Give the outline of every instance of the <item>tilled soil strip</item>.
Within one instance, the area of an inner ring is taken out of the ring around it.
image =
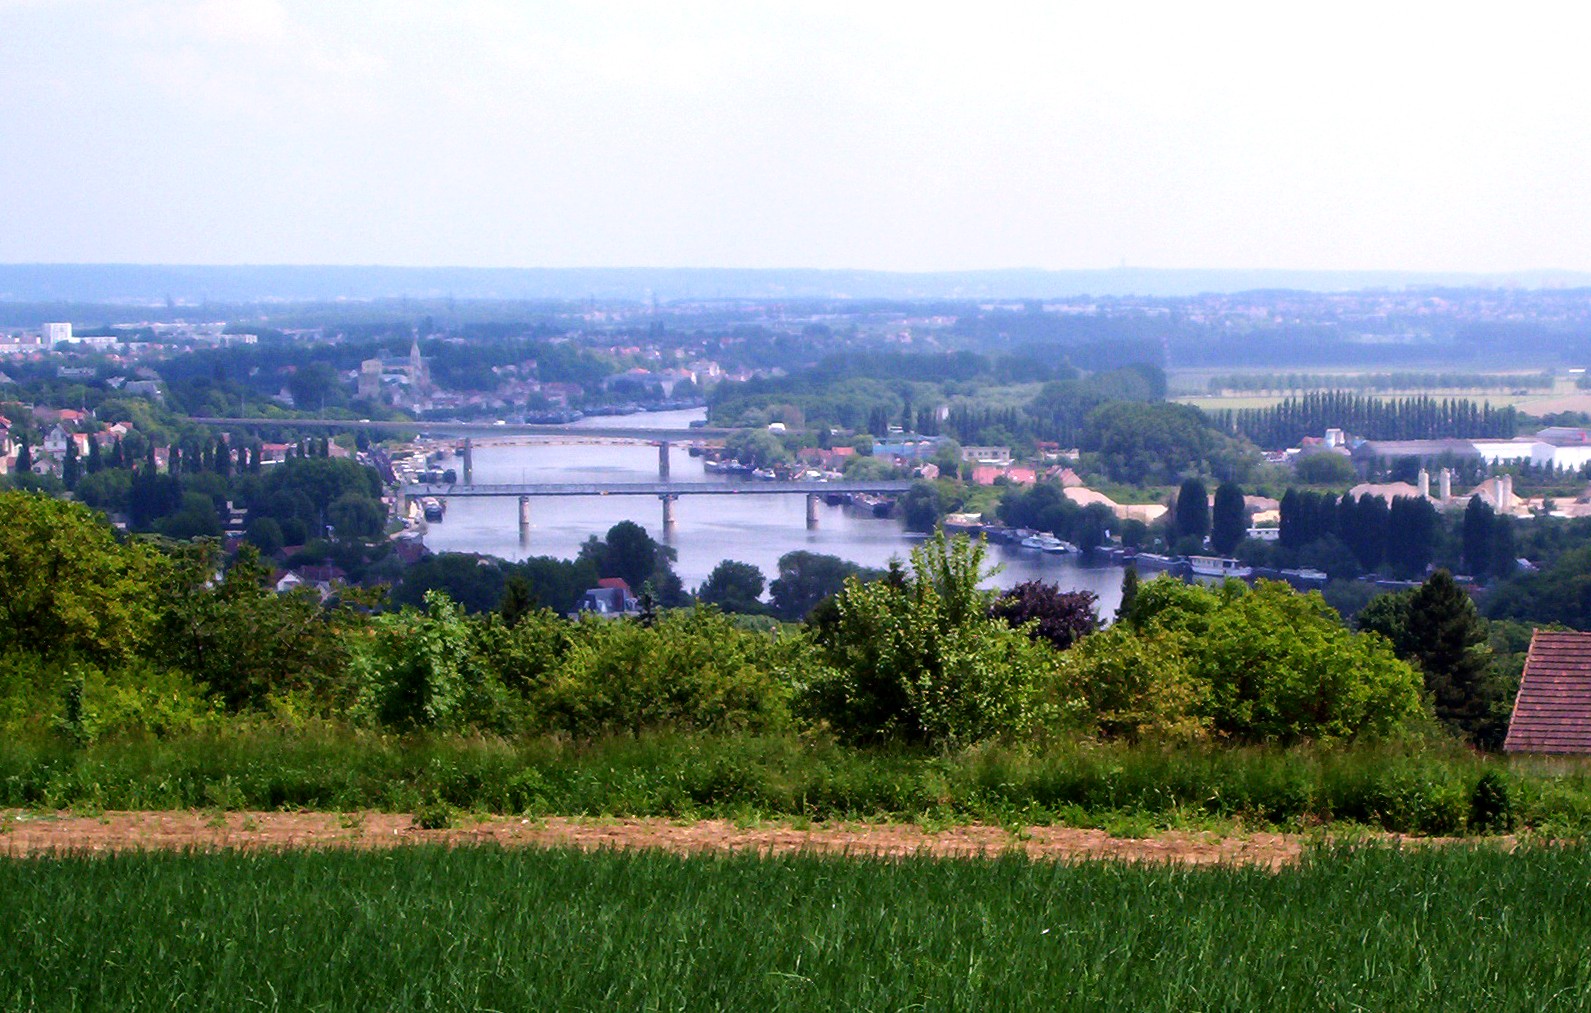
[[[97,817],[13,812],[0,814],[0,855],[21,856],[48,853],[101,853],[130,850],[183,849],[387,848],[415,843],[492,844],[508,847],[574,847],[588,850],[653,848],[678,853],[748,851],[766,854],[798,852],[879,856],[977,857],[1019,852],[1040,860],[1114,859],[1163,863],[1259,865],[1273,869],[1296,861],[1303,850],[1303,836],[1260,832],[1239,837],[1171,831],[1144,838],[1115,838],[1100,830],[1036,826],[1017,833],[993,826],[956,826],[936,831],[909,824],[820,824],[801,829],[785,826],[741,827],[722,819],[682,823],[661,819],[495,818],[439,830],[418,829],[409,814],[236,812],[219,815],[191,811],[107,812]]]

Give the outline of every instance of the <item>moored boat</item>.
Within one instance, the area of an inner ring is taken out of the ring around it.
[[[1076,547],[1067,542],[1060,539],[1049,533],[1039,533],[1023,538],[1020,544],[1025,548],[1038,550],[1047,553],[1058,554],[1076,551]]]
[[[1203,576],[1246,578],[1252,575],[1252,568],[1234,558],[1198,555],[1189,555],[1188,560],[1192,574]]]
[[[1151,553],[1138,553],[1126,562],[1142,571],[1169,570],[1177,568],[1182,561],[1175,557]]]

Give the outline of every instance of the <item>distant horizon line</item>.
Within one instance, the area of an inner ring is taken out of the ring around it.
[[[31,260],[0,260],[0,268],[132,268],[401,270],[408,271],[649,272],[832,273],[840,274],[937,275],[1024,273],[1060,274],[1155,273],[1312,274],[1469,276],[1476,277],[1523,275],[1582,275],[1591,278],[1591,267],[1436,268],[1416,267],[1224,267],[1123,264],[1095,267],[1049,267],[1032,265],[944,268],[826,267],[794,265],[749,267],[706,264],[678,265],[636,264],[608,265],[475,265],[451,263],[423,264],[389,262],[238,261],[234,262],[105,260],[99,261]]]
[[[899,301],[1017,301],[1092,298],[1179,298],[1255,291],[1344,292],[1430,288],[1557,290],[1591,288],[1591,272],[1566,269],[1526,269],[1490,272],[1375,269],[1209,268],[1163,268],[1123,265],[1095,268],[994,268],[924,271],[859,268],[675,267],[485,267],[324,264],[177,264],[0,262],[0,303],[241,303],[453,299],[471,301]]]

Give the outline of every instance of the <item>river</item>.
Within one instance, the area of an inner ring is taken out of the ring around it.
[[[770,581],[777,576],[779,557],[795,549],[830,554],[870,567],[884,567],[891,557],[907,557],[915,541],[896,520],[875,518],[862,509],[820,504],[817,529],[806,529],[804,495],[746,493],[738,496],[681,496],[675,503],[676,526],[663,539],[679,554],[675,568],[688,589],[695,589],[721,560],[730,559],[757,565]],[[662,535],[662,506],[654,496],[540,497],[530,500],[531,526],[526,544],[519,540],[516,498],[456,498],[449,501],[445,520],[430,525],[424,541],[434,551],[474,552],[515,560],[533,556],[574,557],[581,543],[625,519],[641,524],[655,537]],[[534,482],[636,482],[657,480],[658,450],[654,445],[628,443],[579,444],[517,439],[477,443],[473,451],[473,480],[480,484]],[[1091,590],[1099,597],[1102,613],[1109,616],[1119,603],[1122,568],[1114,565],[1085,566],[1074,556],[1055,556],[1006,546],[990,546],[987,562],[1004,567],[988,583],[1001,588],[1037,578],[1068,590]],[[571,430],[617,424],[678,429],[686,440],[690,421],[704,417],[701,409],[613,418],[590,418],[571,425]],[[754,490],[766,484],[705,473],[701,459],[690,457],[684,443],[671,448],[670,468],[672,480],[735,483]]]

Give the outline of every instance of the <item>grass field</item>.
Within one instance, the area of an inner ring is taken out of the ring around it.
[[[1485,846],[1405,851],[1367,849],[1320,852],[1281,872],[993,860],[762,858],[411,847],[388,852],[160,853],[0,861],[0,1007],[19,1010],[688,1009],[740,1010],[1059,1009],[1343,1009],[1564,1010],[1584,1008],[1590,976],[1591,849],[1528,847],[1510,855]]]
[[[1582,762],[1484,760],[1451,743],[1275,748],[1129,746],[1063,741],[1029,750],[986,747],[951,753],[902,749],[854,749],[796,736],[647,735],[576,744],[555,739],[407,738],[361,732],[333,725],[318,729],[257,728],[158,740],[113,740],[82,747],[54,738],[0,741],[0,808],[92,811],[189,809],[411,812],[433,799],[465,811],[524,815],[706,817],[812,820],[879,820],[1097,826],[1124,832],[1224,824],[1297,829],[1341,821],[1396,832],[1444,835],[1474,830],[1472,800],[1487,771],[1504,779],[1518,823],[1548,835],[1591,833],[1591,768]]]

